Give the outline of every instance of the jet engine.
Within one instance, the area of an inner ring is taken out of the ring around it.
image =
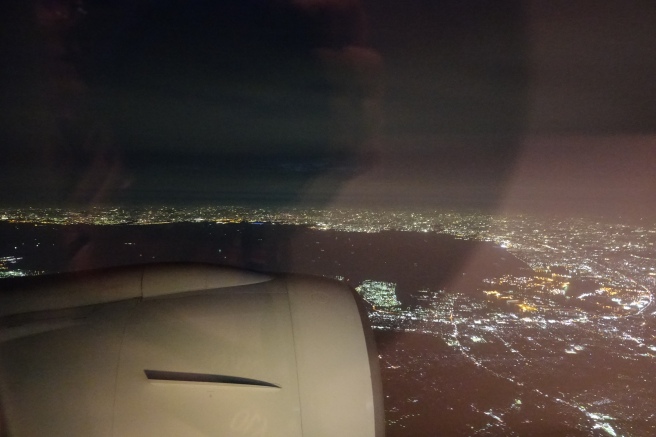
[[[72,436],[89,437],[112,436],[355,436],[383,436],[384,430],[382,399],[378,359],[366,318],[358,306],[352,289],[338,282],[322,278],[293,275],[270,275],[203,264],[160,264],[27,278],[4,282],[11,285],[0,293],[0,436]]]

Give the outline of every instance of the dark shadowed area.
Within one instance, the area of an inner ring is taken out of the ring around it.
[[[656,68],[653,44],[656,13],[650,2],[584,2],[543,5],[539,2],[499,1],[382,2],[320,1],[274,2],[139,2],[63,1],[8,2],[3,19],[2,55],[8,68],[3,71],[2,176],[4,203],[206,203],[219,202],[415,204],[437,206],[473,206],[593,212],[610,208],[641,214],[653,213],[652,202],[643,202],[652,185],[656,92],[651,77]],[[555,185],[564,196],[548,193]]]

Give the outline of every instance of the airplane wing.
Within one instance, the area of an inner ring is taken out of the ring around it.
[[[0,293],[0,419],[6,435],[17,436],[304,436],[383,436],[384,430],[382,395],[377,357],[369,328],[349,287],[327,279],[297,275],[275,276],[202,264],[161,264],[31,278],[11,282],[12,289]]]

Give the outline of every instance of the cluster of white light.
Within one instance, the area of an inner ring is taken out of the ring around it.
[[[366,280],[364,282],[355,288],[358,293],[362,295],[364,299],[371,303],[375,308],[382,309],[396,309],[400,308],[400,303],[396,296],[396,283]]]

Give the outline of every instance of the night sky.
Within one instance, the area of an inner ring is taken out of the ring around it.
[[[113,203],[270,203],[365,204],[432,207],[482,207],[497,211],[514,210],[617,215],[656,214],[656,7],[651,1],[557,1],[467,0],[429,1],[369,0],[227,1],[119,1],[13,0],[6,3],[0,25],[2,68],[0,203],[10,205],[53,205]]]

